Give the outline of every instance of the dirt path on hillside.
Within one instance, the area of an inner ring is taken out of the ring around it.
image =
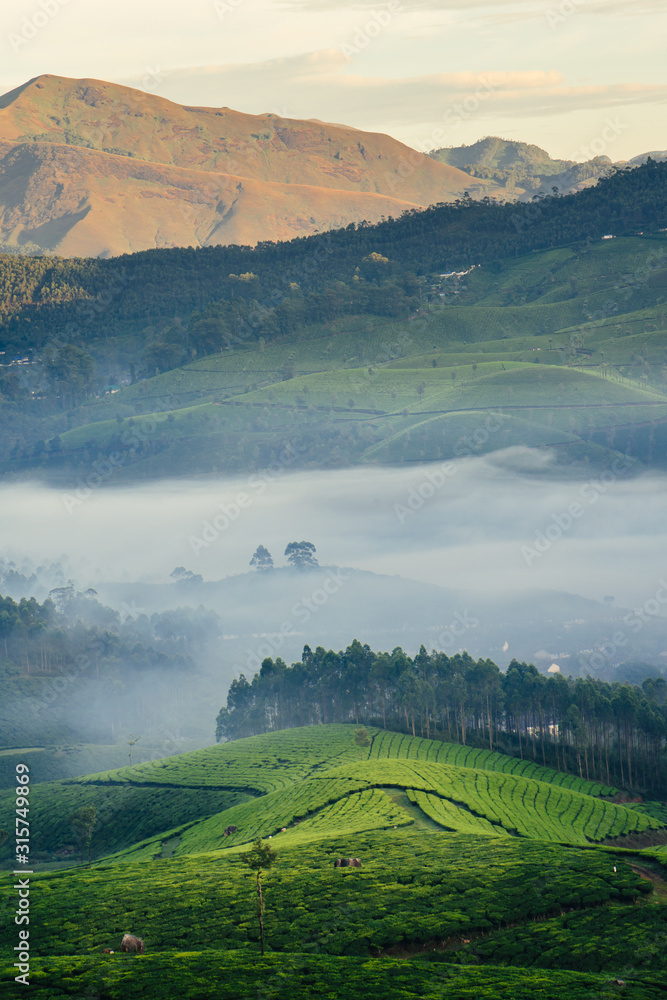
[[[420,808],[410,801],[406,792],[399,788],[384,787],[382,790],[386,792],[395,804],[402,808],[413,820],[415,827],[432,831],[445,832],[451,832],[427,816]]]
[[[667,903],[667,882],[657,873],[641,865],[629,861],[626,862],[631,869],[642,878],[652,882],[654,892],[661,903]]]

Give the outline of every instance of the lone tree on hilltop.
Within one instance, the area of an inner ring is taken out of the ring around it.
[[[316,548],[313,543],[302,541],[300,542],[290,542],[287,546],[284,553],[293,567],[300,569],[316,568],[319,564],[315,556]]]
[[[251,850],[241,854],[241,861],[257,873],[258,910],[260,933],[260,941],[261,955],[264,956],[264,926],[263,922],[264,910],[264,904],[261,881],[262,870],[269,870],[276,861],[278,856],[268,843],[264,843],[261,838],[254,842]]]
[[[89,868],[91,864],[91,850],[92,834],[97,818],[96,809],[92,806],[84,806],[79,809],[70,816],[69,821],[77,837],[81,846],[81,852],[83,853],[84,846],[88,848]]]
[[[274,564],[272,556],[266,547],[260,544],[254,553],[249,565],[259,571],[267,571],[274,568]]]

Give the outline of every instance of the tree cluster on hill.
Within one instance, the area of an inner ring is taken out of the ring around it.
[[[544,764],[622,787],[660,790],[667,784],[664,750],[667,743],[667,682],[661,678],[648,678],[640,687],[588,678],[573,680],[560,675],[544,676],[534,665],[512,661],[504,673],[491,659],[474,661],[466,652],[451,657],[422,647],[414,658],[398,647],[390,653],[376,653],[356,640],[343,652],[305,647],[301,661],[288,666],[282,659],[265,659],[251,682],[243,674],[231,683],[226,704],[217,717],[216,740],[229,740],[291,727],[334,722],[352,722],[401,729],[414,735],[477,745],[529,757]]]
[[[301,570],[315,568],[319,565],[315,554],[317,549],[313,543],[305,541],[298,542],[292,541],[286,546],[284,554],[288,562],[293,568]],[[260,572],[266,572],[274,568],[273,557],[265,546],[259,545],[252,557],[249,566]]]

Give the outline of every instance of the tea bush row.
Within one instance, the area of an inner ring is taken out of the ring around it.
[[[399,734],[379,731],[373,741],[371,757],[393,757],[427,761],[469,768],[500,771],[555,784],[590,795],[615,795],[616,789],[599,783],[585,780],[570,774],[539,765],[531,761],[519,759],[488,750],[468,747],[458,744],[425,739]]]
[[[275,866],[264,877],[267,947],[275,951],[297,951],[309,946],[330,954],[371,954],[391,947],[444,942],[456,935],[492,930],[538,917],[559,914],[564,908],[597,906],[610,901],[631,902],[642,893],[644,882],[628,866],[602,851],[587,851],[514,839],[483,838],[394,829],[357,834],[353,833],[281,849]],[[241,861],[238,849],[183,859],[175,858],[145,863],[106,865],[33,875],[30,882],[39,911],[39,950],[42,955],[76,954],[116,947],[124,931],[142,935],[149,949],[258,948],[254,875]],[[13,898],[6,894],[1,935],[10,947],[14,945]],[[360,857],[361,869],[334,869],[335,858],[343,856]]]
[[[81,996],[103,1000],[126,1000],[130,997],[157,1000],[173,997],[192,1000],[215,996],[219,1000],[331,1000],[368,1000],[369,996],[377,1000],[565,1000],[613,1000],[621,995],[628,1000],[663,1000],[667,979],[658,976],[628,981],[622,992],[605,976],[566,971],[523,970],[507,968],[444,966],[392,958],[368,959],[307,954],[271,955],[254,959],[244,953],[207,950],[155,954],[39,959],[31,963],[30,997],[34,1000],[72,1000]],[[0,996],[15,997],[17,987],[10,978],[11,968],[0,986]]]
[[[305,727],[255,736],[135,766],[86,776],[75,780],[81,783],[109,783],[164,784],[178,786],[253,789],[259,792],[268,792],[282,789],[307,775],[315,768],[336,766],[346,760],[358,760],[361,752],[354,742],[355,727],[343,725]]]
[[[664,969],[667,946],[667,905],[652,905],[640,908],[623,906],[569,914],[540,923],[530,923],[473,943],[462,951],[461,956],[473,957],[495,965],[506,964],[547,969],[574,968],[585,971],[611,970],[621,978],[636,976],[640,971]]]

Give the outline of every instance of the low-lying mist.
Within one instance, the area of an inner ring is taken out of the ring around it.
[[[269,549],[277,566],[284,565],[283,549],[293,539],[314,542],[321,565],[348,566],[463,590],[499,593],[539,589],[568,591],[596,600],[613,595],[619,604],[640,605],[652,595],[666,569],[665,478],[656,474],[635,475],[625,459],[588,477],[558,478],[550,454],[513,449],[486,457],[407,468],[367,468],[290,473],[278,468],[236,478],[196,481],[175,480],[121,488],[112,486],[65,491],[31,484],[4,486],[0,491],[4,515],[0,529],[0,554],[19,563],[26,555],[37,565],[65,556],[80,585],[95,586],[105,580],[164,582],[178,565],[211,581],[247,571],[252,554],[260,543]]]
[[[13,744],[11,718],[25,717],[30,744],[78,739],[112,742],[139,730],[159,745],[179,746],[183,738],[211,742],[218,711],[233,677],[253,675],[265,657],[298,660],[305,644],[342,650],[355,638],[379,652],[400,646],[413,655],[422,644],[450,655],[465,649],[474,657],[490,657],[503,668],[515,657],[571,674],[637,681],[664,668],[667,654],[665,476],[636,474],[623,457],[602,470],[565,479],[550,454],[514,449],[490,456],[429,465],[289,473],[274,469],[238,478],[63,491],[28,483],[1,487],[4,516],[0,528],[0,595],[44,599],[57,587],[53,600],[69,610],[66,627],[111,628],[112,641],[79,637],[83,658],[61,678],[38,640],[14,661],[15,701],[4,725]],[[318,569],[288,567],[284,548],[291,541],[311,541],[317,548]],[[276,568],[262,572],[249,569],[250,558],[261,544],[272,554]]]

